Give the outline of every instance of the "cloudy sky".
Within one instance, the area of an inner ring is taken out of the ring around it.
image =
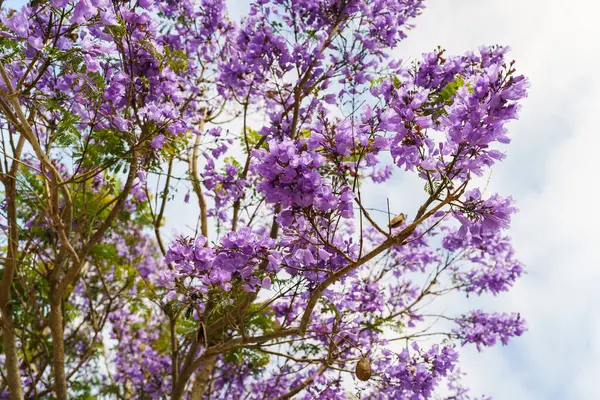
[[[519,120],[509,125],[513,141],[508,148],[508,159],[494,168],[489,190],[514,195],[521,211],[514,219],[511,231],[519,257],[527,265],[528,273],[511,292],[494,298],[480,299],[485,308],[506,311],[520,311],[528,321],[529,332],[506,347],[500,347],[479,353],[473,349],[462,352],[463,370],[469,373],[466,381],[475,393],[492,395],[496,400],[588,400],[600,399],[600,301],[600,290],[596,289],[600,276],[600,237],[596,228],[600,221],[600,214],[593,209],[600,196],[597,180],[600,144],[600,74],[594,70],[600,66],[600,24],[597,19],[600,11],[600,3],[590,0],[427,0],[427,10],[416,21],[417,27],[394,54],[401,59],[415,58],[439,45],[447,49],[449,54],[461,53],[485,44],[501,44],[511,46],[518,71],[530,77],[531,87]],[[193,218],[178,204],[172,208],[170,227],[180,230],[182,226]],[[410,198],[412,186],[399,184],[388,189],[387,197]],[[247,9],[248,0],[229,0],[232,17],[237,18]],[[4,5],[16,7],[25,1],[9,0]]]

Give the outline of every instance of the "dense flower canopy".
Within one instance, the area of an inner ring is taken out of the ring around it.
[[[510,136],[506,123],[517,118],[519,103],[526,96],[527,80],[517,73],[506,47],[493,46],[454,56],[439,47],[410,62],[390,58],[390,52],[404,40],[425,6],[423,0],[255,0],[239,23],[230,19],[224,0],[35,0],[17,10],[0,10],[0,120],[3,196],[0,218],[3,265],[0,302],[2,328],[0,398],[243,399],[346,399],[355,395],[371,399],[472,399],[460,382],[459,347],[472,345],[481,350],[525,333],[525,322],[519,313],[489,313],[482,310],[437,310],[433,300],[454,292],[469,298],[508,291],[524,272],[505,233],[517,208],[511,196],[487,192],[479,183],[503,159]],[[388,200],[388,210],[373,209],[370,193],[397,185],[396,175],[422,181],[421,206],[411,214]],[[166,238],[167,203],[180,203],[196,231],[180,227],[178,237]],[[357,374],[366,364],[369,374]]]

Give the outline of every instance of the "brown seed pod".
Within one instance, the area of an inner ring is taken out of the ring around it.
[[[207,348],[208,346],[207,342],[206,329],[204,322],[200,322],[198,329],[195,336],[196,341],[200,344]]]
[[[356,365],[355,372],[357,378],[362,381],[367,381],[370,379],[372,372],[371,368],[371,364],[369,360],[365,358],[361,358],[357,363]]]
[[[401,213],[403,214],[400,214],[391,220],[389,224],[389,227],[393,229],[394,228],[401,226],[404,222],[406,218],[405,214]]]

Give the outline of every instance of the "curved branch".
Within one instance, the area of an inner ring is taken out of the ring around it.
[[[289,399],[296,394],[300,392],[313,383],[316,376],[321,375],[328,369],[328,365],[324,364],[316,371],[316,374],[312,374],[306,379],[291,390],[287,393],[273,400],[285,400]]]
[[[197,197],[200,210],[201,234],[206,238],[208,238],[208,230],[207,205],[203,193],[201,184],[198,175],[198,156],[201,137],[200,135],[196,135],[193,147],[192,155],[189,161],[189,171],[194,191]],[[201,131],[204,123],[202,122],[200,126]]]
[[[376,248],[361,258],[332,274],[314,290],[306,306],[305,311],[302,317],[299,329],[301,335],[304,335],[311,320],[312,313],[322,295],[328,287],[335,283],[341,278],[368,262],[392,246],[401,245],[414,231],[418,225],[434,214],[443,207],[458,197],[461,193],[460,190],[454,195],[448,196],[445,200],[421,217],[416,220],[396,235],[390,237]]]

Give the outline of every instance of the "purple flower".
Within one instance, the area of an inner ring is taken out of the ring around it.
[[[39,37],[30,36],[28,39],[28,43],[32,46],[31,47],[37,50],[41,50],[43,47],[43,39]]]
[[[271,284],[271,278],[269,277],[264,277],[261,283],[261,287],[268,290],[270,288]]]
[[[481,346],[494,346],[497,340],[501,341],[503,345],[508,344],[510,338],[514,336],[521,336],[527,329],[524,320],[516,313],[509,314],[503,313],[494,313],[488,314],[478,310],[456,319],[456,323],[460,326],[452,331],[462,340],[462,344],[470,343],[474,343],[479,351],[481,351]]]
[[[60,8],[61,7],[65,7],[69,1],[70,0],[51,0],[50,4],[54,7]]]
[[[155,150],[162,149],[164,145],[164,143],[166,139],[165,135],[161,134],[158,134],[151,142],[151,148]]]
[[[78,4],[76,5],[74,11],[73,16],[70,21],[74,24],[82,24],[93,17],[96,16],[98,9],[92,4],[91,0],[79,0]]]
[[[18,36],[22,38],[27,38],[29,33],[30,23],[29,14],[30,16],[31,10],[29,7],[23,7],[22,9],[16,12],[8,19],[3,12],[0,16],[0,21],[10,29]]]
[[[458,233],[464,236],[468,232],[472,235],[478,237],[488,232],[492,233],[509,227],[511,214],[515,213],[517,210],[514,206],[514,201],[511,197],[503,198],[496,194],[488,199],[483,200],[480,192],[477,188],[465,194],[464,208],[460,211],[454,212],[455,217],[459,220],[462,225]]]
[[[307,249],[299,249],[295,252],[294,256],[297,260],[301,262],[303,265],[308,266],[312,265],[315,261],[315,260],[311,251]]]
[[[149,10],[154,6],[155,0],[139,0],[139,5],[144,8]]]

